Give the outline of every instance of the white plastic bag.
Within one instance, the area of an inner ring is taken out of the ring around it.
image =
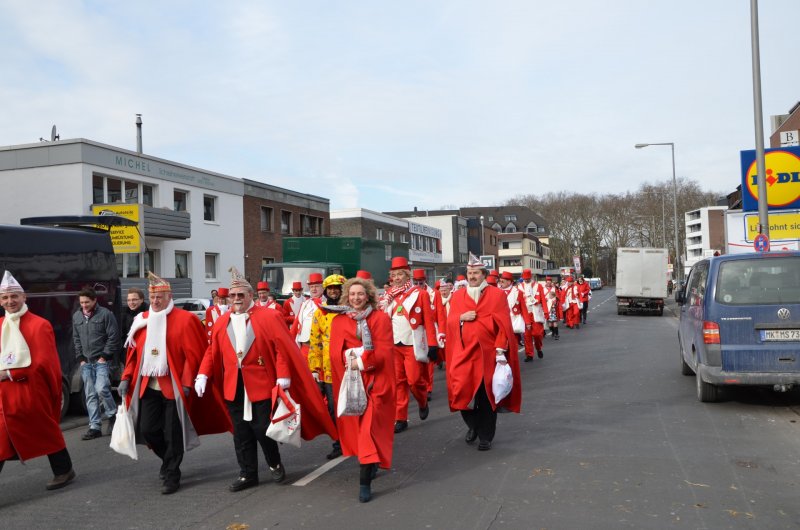
[[[511,368],[507,363],[496,363],[492,381],[492,389],[495,399],[495,403],[499,403],[503,399],[510,394],[513,384],[513,376]]]
[[[341,382],[337,403],[337,417],[344,416],[359,416],[363,414],[366,409],[367,403],[366,393],[360,371],[356,368],[351,368],[351,361],[353,357],[346,357],[345,368],[345,372]]]
[[[135,435],[135,429],[133,419],[129,411],[125,405],[125,400],[123,399],[121,404],[118,408],[116,419],[111,436],[110,447],[117,453],[128,456],[134,460],[138,460]]]
[[[300,405],[295,402],[290,396],[288,391],[276,385],[272,393],[272,414],[271,421],[267,428],[266,435],[279,443],[285,443],[299,448],[301,445],[301,416]]]
[[[526,324],[522,315],[518,314],[512,316],[512,331],[516,334],[524,333]]]

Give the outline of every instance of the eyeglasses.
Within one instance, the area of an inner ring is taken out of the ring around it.
[[[241,298],[245,298],[246,294],[247,293],[230,293],[228,297],[236,299]]]

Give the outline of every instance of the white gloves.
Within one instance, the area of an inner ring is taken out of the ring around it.
[[[278,378],[276,382],[281,388],[285,390],[285,389],[289,388],[291,380],[290,378]]]
[[[504,350],[500,349],[501,348],[496,348],[496,363],[502,364],[506,364],[508,362],[506,357],[505,354]]]
[[[312,371],[312,376],[315,382],[319,383],[320,381],[320,377],[318,372],[314,371]]]
[[[440,332],[437,336],[437,341],[439,348],[444,348],[445,346],[445,334]]]
[[[196,378],[194,387],[197,394],[200,398],[204,395],[208,378],[205,374],[199,374]]]
[[[363,347],[351,348],[347,349],[345,352],[345,357],[355,356],[357,358],[361,358],[364,352],[364,347],[362,346]]]

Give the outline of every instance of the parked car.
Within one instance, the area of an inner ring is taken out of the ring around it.
[[[173,300],[174,306],[191,312],[197,316],[200,320],[204,322],[206,314],[206,310],[211,306],[209,299],[199,298],[179,298]]]
[[[703,402],[712,402],[718,400],[720,387],[728,385],[770,385],[775,391],[785,391],[800,383],[800,252],[769,253],[726,255],[704,259],[693,266],[685,287],[677,292],[676,299],[680,306],[679,340],[682,374],[696,376],[697,398]]]

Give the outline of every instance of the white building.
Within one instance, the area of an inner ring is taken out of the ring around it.
[[[0,147],[0,180],[5,201],[0,214],[0,223],[19,224],[21,218],[61,215],[89,215],[101,205],[140,205],[140,230],[143,240],[140,252],[117,254],[118,269],[129,285],[137,278],[145,278],[147,269],[182,286],[180,295],[188,295],[189,287],[194,296],[208,296],[211,290],[229,283],[228,268],[232,265],[243,271],[244,244],[243,235],[243,205],[244,183],[239,179],[83,139]]]
[[[684,277],[686,277],[694,264],[704,258],[718,252],[725,253],[725,211],[729,208],[725,206],[709,206],[685,212],[685,230],[686,238],[684,242],[686,253],[684,263]]]

